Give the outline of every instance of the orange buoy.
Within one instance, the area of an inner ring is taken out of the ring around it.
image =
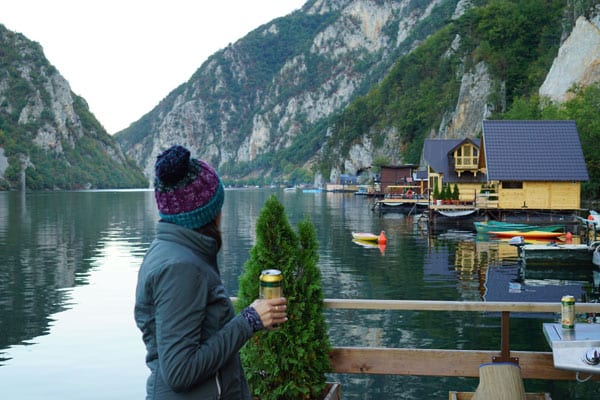
[[[594,219],[593,215],[591,214],[589,215],[588,215],[587,219],[591,221],[595,220]]]
[[[382,230],[378,238],[378,243],[381,244],[385,244],[387,243],[387,239],[383,230]]]

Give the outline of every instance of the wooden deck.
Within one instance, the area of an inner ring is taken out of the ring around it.
[[[576,372],[556,369],[553,364],[552,352],[510,351],[509,320],[511,312],[560,313],[561,307],[560,303],[475,302],[389,300],[357,300],[325,299],[325,308],[339,309],[404,310],[443,312],[499,312],[501,320],[501,342],[497,351],[481,350],[460,350],[365,347],[334,347],[331,356],[334,373],[359,374],[411,375],[424,376],[467,377],[478,377],[480,364],[495,361],[517,361],[521,368],[523,379],[562,380],[576,380]],[[577,303],[577,313],[600,313],[600,303]],[[600,380],[600,375],[593,375],[592,380]]]

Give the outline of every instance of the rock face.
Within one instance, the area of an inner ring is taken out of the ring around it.
[[[381,79],[399,56],[409,51],[425,37],[414,33],[414,27],[434,13],[442,13],[440,5],[457,1],[435,0],[417,2],[388,0],[317,0],[308,2],[301,10],[262,26],[239,41],[220,51],[206,61],[188,82],[174,91],[160,104],[143,118],[115,136],[127,154],[142,166],[147,176],[152,176],[152,168],[156,155],[169,144],[179,143],[189,147],[198,157],[208,160],[223,172],[227,166],[265,158],[264,168],[250,173],[269,174],[269,156],[290,147],[305,133],[347,105],[355,96],[365,93],[371,85]],[[286,48],[277,47],[283,43],[293,43]],[[444,19],[438,17],[440,28]],[[320,134],[325,137],[327,127]]]
[[[416,48],[427,36],[422,27],[427,24],[429,33],[437,31],[448,19],[458,18],[474,5],[470,0],[425,0],[421,1],[371,0],[311,0],[299,11],[261,26],[247,36],[210,57],[187,82],[173,91],[153,110],[115,137],[126,153],[142,167],[147,177],[152,178],[155,156],[171,144],[178,143],[189,147],[195,155],[208,161],[227,177],[248,178],[272,175],[275,157],[291,171],[302,167],[309,170],[318,162],[325,142],[331,135],[332,117],[386,76],[398,58]],[[505,84],[492,76],[484,61],[472,65],[466,60],[458,77],[461,83],[457,104],[442,117],[438,129],[432,129],[431,136],[453,138],[479,135],[482,121],[496,111],[505,109]],[[570,36],[565,42],[539,94],[564,102],[569,87],[575,84],[588,84],[599,80],[598,43],[598,23],[580,18]],[[377,145],[372,138],[373,132],[365,132],[344,147],[349,151],[335,153],[329,176],[317,176],[315,182],[336,181],[341,173],[355,173],[369,167],[377,157],[383,157],[394,163],[403,163],[398,150],[403,146],[395,127],[379,127]],[[457,51],[463,39],[458,35],[446,51],[450,54]]]
[[[90,112],[84,100],[72,93],[68,82],[46,59],[40,46],[20,34],[12,32],[0,24],[0,137],[11,138],[0,141],[0,189],[25,188],[24,176],[26,167],[36,171],[36,188],[51,189],[103,187],[112,187],[100,177],[91,179],[100,163],[114,172],[115,183],[120,180],[127,188],[145,182],[143,177]],[[72,174],[64,182],[66,187],[59,183],[47,183],[52,176],[65,176],[67,171]],[[6,178],[10,165],[22,172]],[[94,159],[88,163],[77,161]],[[137,178],[125,177],[130,173]]]
[[[462,76],[461,82],[461,86],[456,108],[449,121],[442,121],[440,128],[440,136],[446,138],[458,138],[467,136],[465,132],[473,133],[480,132],[482,120],[487,118],[491,114],[490,109],[491,105],[488,102],[488,97],[492,90],[493,80],[489,73],[487,66],[484,62],[480,62],[475,66],[474,70],[466,73]]]
[[[561,47],[552,67],[539,91],[540,96],[547,97],[556,102],[563,102],[569,99],[572,95],[569,91],[576,85],[587,86],[600,80],[600,18],[590,21],[583,17],[579,17],[573,30]]]

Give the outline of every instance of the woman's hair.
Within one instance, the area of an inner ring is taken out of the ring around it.
[[[198,232],[204,235],[212,238],[216,240],[219,251],[222,245],[222,236],[216,219],[214,219],[207,224],[199,228],[195,229]]]

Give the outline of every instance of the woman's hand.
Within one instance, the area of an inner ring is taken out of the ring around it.
[[[260,316],[264,328],[270,329],[277,325],[281,324],[287,321],[287,299],[280,297],[282,298],[266,299],[256,299],[251,305]]]

